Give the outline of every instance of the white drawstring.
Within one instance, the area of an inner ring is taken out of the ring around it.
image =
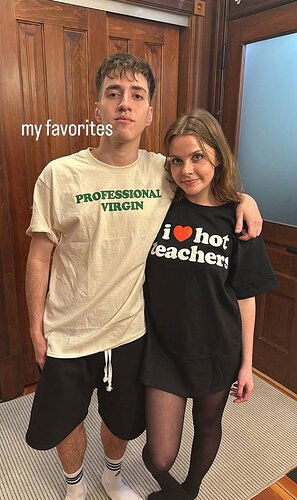
[[[110,349],[104,351],[105,359],[104,375],[103,382],[108,384],[106,387],[106,391],[110,392],[113,388],[112,387],[112,362],[111,364],[112,350]]]

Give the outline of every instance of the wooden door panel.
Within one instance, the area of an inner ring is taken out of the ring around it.
[[[261,311],[262,309],[261,319],[257,329],[258,333],[257,338],[264,343],[269,344],[277,350],[287,355],[291,345],[293,333],[292,329],[296,306],[295,301],[295,287],[296,279],[278,273],[278,277],[280,284],[280,289],[264,295],[261,301]],[[265,314],[262,313],[265,309]]]
[[[290,389],[297,392],[296,360],[297,356],[297,253],[297,227],[265,221],[263,229],[263,234],[272,263],[280,283],[280,288],[257,299],[257,318],[255,331],[254,366]],[[239,131],[245,50],[245,45],[251,42],[297,31],[297,2],[229,22],[225,84],[223,127],[226,134],[235,151],[237,151]]]
[[[142,139],[142,144],[145,143],[148,150],[151,151],[162,151],[163,129],[161,115],[162,114],[157,111],[162,109],[161,90],[161,84],[163,77],[163,69],[162,65],[163,55],[163,46],[146,42],[145,47],[144,57],[150,65],[154,74],[156,82],[156,88],[152,104],[154,108],[154,112],[152,126],[149,128],[145,129]]]
[[[278,273],[278,278],[280,282],[280,286],[279,290],[271,292],[263,296],[257,303],[258,310],[255,337],[254,360],[254,365],[260,370],[276,380],[280,383],[296,392],[296,387],[290,375],[291,371],[291,365],[296,363],[296,347],[297,303],[296,299],[297,289],[297,280]]]
[[[109,52],[110,56],[112,54],[124,52],[131,52],[130,46],[129,44],[130,40],[128,39],[122,39],[119,37],[115,37],[109,36]]]
[[[49,116],[46,83],[46,76],[44,62],[44,32],[42,24],[37,24],[17,22],[18,32],[20,61],[20,75],[22,83],[24,114],[24,124],[33,125],[44,124]],[[28,172],[28,202],[32,199],[35,180],[39,174],[41,165],[45,165],[51,160],[51,147],[50,138],[46,136],[45,132],[41,131],[37,144],[37,134],[25,136],[24,144],[26,151],[26,156],[27,160],[25,166],[29,165],[30,172]]]
[[[161,140],[162,146],[161,150],[163,151],[163,140],[166,132],[172,122],[176,119],[177,113],[177,100],[178,78],[179,55],[178,48],[178,30],[172,27],[171,29],[167,28],[165,32],[165,38],[162,65],[162,78],[161,97],[162,101],[161,114],[162,118],[161,127]]]
[[[33,20],[38,23],[44,23],[45,21],[56,26],[77,26],[78,29],[88,29],[88,11],[87,9],[63,3],[53,3],[49,0],[13,0],[13,4],[15,8],[15,18],[17,19],[26,20],[30,22]]]
[[[89,100],[89,96],[87,91],[88,87],[88,64],[87,41],[87,32],[67,29],[64,29],[64,45],[65,49],[64,53],[65,67],[66,108],[67,120],[67,124],[84,124],[88,118],[89,108],[88,104]],[[79,135],[74,135],[69,130],[68,139],[68,146],[67,151],[75,152],[81,149],[88,147],[89,143],[89,138],[84,132]]]
[[[269,241],[269,252],[271,261],[273,266],[275,270],[280,272],[284,272],[289,275],[295,276],[297,279],[297,260],[295,255],[290,253],[286,247],[279,245],[274,244]]]
[[[270,222],[264,222],[263,233],[272,265],[277,274],[280,285],[279,289],[259,298],[257,302],[257,319],[255,335],[254,364],[260,370],[297,393],[296,362],[297,354],[297,255],[289,252],[291,247],[297,247],[297,229],[289,226]]]

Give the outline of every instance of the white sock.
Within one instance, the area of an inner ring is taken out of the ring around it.
[[[121,470],[122,465],[123,457],[119,460],[115,460],[105,457],[105,466],[102,477],[102,484],[106,492],[111,500],[142,500],[142,498],[136,493],[127,485],[122,481]]]
[[[83,465],[78,471],[74,472],[76,473],[69,474],[64,471],[65,478],[67,487],[67,492],[65,500],[85,500],[86,496],[86,486],[84,481],[83,470]]]

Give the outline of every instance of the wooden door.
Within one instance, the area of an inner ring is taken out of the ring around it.
[[[156,79],[156,89],[152,104],[154,107],[154,116],[152,125],[146,129],[142,137],[141,147],[157,152],[163,151],[163,140],[166,131],[171,123],[175,120],[177,112],[178,63],[179,31],[178,27],[150,21],[143,21],[130,17],[111,14],[107,14],[109,43],[108,48],[109,55],[119,52],[128,52],[144,58],[150,64]]]
[[[271,260],[280,282],[280,288],[264,296],[259,298],[255,335],[254,366],[261,371],[297,393],[297,372],[296,368],[297,350],[297,226],[265,221],[263,233]],[[256,41],[268,39],[284,34],[297,32],[297,2],[230,21],[228,31],[227,54],[227,62],[225,78],[225,86],[223,127],[235,151],[237,151],[242,97],[244,60],[246,44]],[[271,112],[273,112],[273,103],[271,103]],[[292,130],[292,142],[295,135]]]
[[[153,103],[155,107],[154,123],[144,135],[141,147],[156,151],[161,151],[164,131],[175,118],[177,106],[178,28],[117,15],[108,15],[104,12],[45,0],[0,0],[1,45],[0,60],[1,83],[0,88],[0,135],[3,140],[3,146],[0,150],[0,193],[3,206],[1,210],[0,229],[5,236],[0,242],[0,270],[2,281],[0,285],[0,385],[0,399],[5,400],[15,397],[23,392],[23,387],[38,380],[38,372],[31,343],[24,287],[26,261],[30,240],[24,233],[29,224],[34,184],[39,173],[50,160],[77,151],[90,145],[97,146],[98,138],[82,134],[78,136],[48,134],[45,125],[49,118],[52,124],[83,124],[93,119],[94,104],[96,100],[95,77],[96,71],[105,57],[117,51],[127,51],[146,58],[151,65],[157,77],[157,88]],[[42,126],[38,139],[36,129],[22,129],[22,124]]]
[[[49,118],[53,124],[72,124],[85,123],[93,117],[94,103],[96,99],[95,86],[95,71],[107,54],[106,37],[106,16],[104,12],[55,3],[48,0],[15,0],[11,2],[0,0],[2,22],[0,71],[1,75],[0,98],[1,117],[3,126],[3,148],[1,156],[7,220],[11,222],[6,232],[3,268],[5,302],[1,301],[1,308],[4,312],[4,320],[0,327],[0,398],[5,400],[20,394],[24,386],[38,380],[38,374],[29,332],[29,325],[24,290],[25,267],[30,239],[24,233],[29,224],[34,184],[39,173],[51,159],[71,153],[87,146],[90,140],[83,134],[78,136],[46,134],[45,124]],[[23,124],[43,126],[39,137],[23,128]]]

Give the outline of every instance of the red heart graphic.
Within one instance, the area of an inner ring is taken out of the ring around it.
[[[187,226],[183,227],[184,226],[176,226],[173,231],[173,233],[176,239],[181,242],[187,239],[192,235],[193,231],[191,227]]]

